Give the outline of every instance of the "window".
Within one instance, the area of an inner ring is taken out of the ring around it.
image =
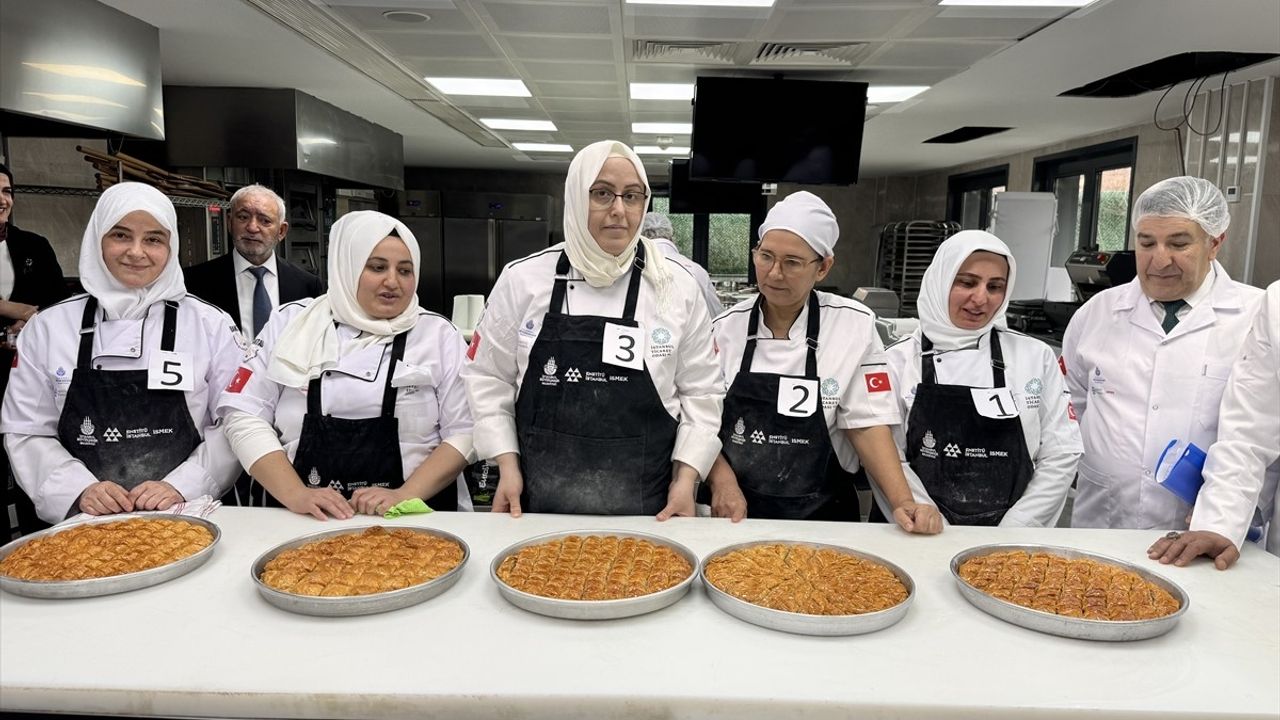
[[[667,214],[672,223],[675,243],[682,254],[703,264],[711,275],[732,278],[745,278],[748,272],[751,231],[751,216],[747,214],[669,214],[669,197],[656,195],[651,200],[651,211]],[[705,252],[699,252],[699,246],[705,248]]]
[[[1036,191],[1053,192],[1058,200],[1057,233],[1053,242],[1051,265],[1061,266],[1072,252],[1078,249],[1123,250],[1127,248],[1129,210],[1132,193],[1132,172],[1136,154],[1137,138],[1123,140],[1038,158],[1035,162],[1033,187]]]
[[[1008,165],[973,172],[950,176],[948,182],[947,219],[961,224],[962,229],[988,229],[991,224],[991,212],[994,206],[994,196],[1006,189],[1008,178]]]

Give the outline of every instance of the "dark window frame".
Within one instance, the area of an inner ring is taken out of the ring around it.
[[[1054,193],[1056,181],[1061,178],[1083,175],[1085,180],[1080,216],[1081,220],[1080,237],[1078,249],[1096,250],[1098,246],[1097,230],[1101,192],[1099,182],[1102,172],[1123,168],[1136,169],[1138,136],[1118,140],[1038,157],[1034,159],[1032,191]],[[1131,221],[1132,199],[1126,210],[1125,227]],[[1135,173],[1131,171],[1130,176],[1129,198],[1133,199],[1133,185]]]
[[[1008,187],[1009,164],[999,165],[970,172],[955,174],[948,177],[946,216],[947,220],[961,223],[963,218],[963,197],[966,193],[976,190],[989,190],[999,187]],[[979,211],[981,216],[990,219],[992,206],[991,193],[983,193]]]

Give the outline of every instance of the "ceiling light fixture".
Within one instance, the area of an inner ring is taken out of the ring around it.
[[[483,118],[479,121],[492,130],[541,131],[556,132],[557,128],[553,122],[548,120],[516,119],[490,118]]]
[[[389,10],[382,13],[382,16],[389,21],[408,24],[424,23],[430,20],[430,16],[419,12],[404,10]]]
[[[632,132],[643,134],[662,134],[685,135],[691,134],[692,130],[692,124],[683,122],[634,122],[632,125]]]
[[[873,86],[868,87],[867,100],[869,104],[901,102],[911,98],[929,89],[929,86]]]
[[[690,152],[690,147],[672,146],[663,147],[659,146],[637,146],[633,149],[637,154],[644,155],[664,155],[687,156]]]
[[[1091,4],[1097,0],[940,0],[939,6],[979,6],[1002,7],[1067,7],[1076,8]]]
[[[520,79],[438,77],[426,77],[425,80],[437,90],[448,95],[483,96],[522,97],[531,97],[531,93]]]
[[[643,83],[631,82],[630,87],[630,98],[634,100],[692,100],[694,95],[694,85],[690,83]]]
[[[661,5],[694,6],[735,7],[746,7],[765,8],[774,6],[775,0],[627,0],[627,4],[640,5]]]
[[[567,144],[545,143],[535,143],[517,142],[512,144],[515,149],[525,152],[573,152],[573,148]]]

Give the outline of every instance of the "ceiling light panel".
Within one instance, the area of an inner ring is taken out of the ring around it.
[[[691,134],[692,130],[692,124],[685,122],[634,122],[632,125],[632,132],[640,134],[660,134],[683,135]]]
[[[548,120],[497,118],[482,118],[480,122],[487,127],[494,130],[541,131],[555,132],[557,128],[555,124]]]
[[[531,93],[520,79],[476,78],[426,77],[425,80],[440,92],[450,95],[511,97],[531,97]]]
[[[668,146],[664,147],[656,146],[646,146],[642,145],[633,148],[636,153],[642,155],[662,155],[687,156],[690,152],[690,148],[681,146]]]
[[[630,97],[634,100],[692,100],[694,95],[694,85],[690,83],[645,83],[631,82],[630,87]]]
[[[927,90],[929,86],[881,86],[873,85],[868,88],[867,100],[868,104],[901,102],[911,98]]]
[[[565,144],[549,143],[537,143],[515,142],[513,147],[524,152],[573,152],[573,148],[569,145]]]

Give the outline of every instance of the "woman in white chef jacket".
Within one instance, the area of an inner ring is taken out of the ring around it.
[[[833,211],[817,196],[801,190],[776,203],[759,229],[760,243],[752,252],[760,293],[717,317],[713,326],[721,364],[728,383],[720,434],[724,446],[708,480],[710,494],[704,496],[716,516],[857,521],[861,516],[852,480],[827,473],[834,448],[845,468],[855,472],[863,464],[901,527],[911,532],[936,533],[943,527],[935,507],[916,503],[905,480],[889,426],[901,422],[872,313],[857,301],[813,289],[831,270],[839,229]]]
[[[886,354],[905,423],[895,429],[895,438],[905,457],[904,469],[915,491],[937,506],[950,524],[1049,527],[1056,525],[1083,449],[1061,368],[1051,348],[1041,341],[1007,329],[1005,314],[1017,271],[1009,248],[991,233],[967,229],[944,240],[924,275],[917,305],[921,325],[907,337],[887,349]]]
[[[346,518],[356,513],[380,514],[405,499],[422,498],[434,509],[471,509],[460,475],[471,452],[471,419],[459,374],[466,346],[458,330],[446,318],[419,308],[416,293],[420,267],[419,246],[410,229],[392,217],[371,210],[347,213],[331,227],[328,265],[329,291],[321,296],[283,305],[274,312],[250,353],[223,393],[218,409],[233,448],[251,477],[242,479],[230,500],[241,505],[286,507],[295,513]]]
[[[86,293],[40,311],[23,329],[0,422],[15,476],[43,521],[54,523],[81,512],[97,515],[160,509],[207,494],[218,497],[231,485],[240,468],[212,414],[218,395],[243,355],[234,323],[223,311],[187,294],[178,260],[179,240],[174,206],[161,192],[141,183],[121,183],[102,193],[84,233],[78,268]]]
[[[522,511],[597,514],[656,514],[659,519],[694,513],[694,483],[709,470],[721,446],[717,437],[723,386],[711,339],[709,314],[694,279],[639,233],[651,190],[641,161],[627,145],[604,140],[583,148],[571,163],[565,185],[564,242],[508,264],[495,285],[468,352],[472,359],[463,372],[474,418],[477,455],[496,460],[501,473],[492,509],[518,516]]]

